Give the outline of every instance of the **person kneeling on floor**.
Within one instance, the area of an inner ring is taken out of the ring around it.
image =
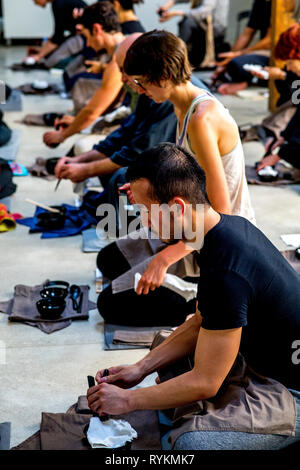
[[[166,339],[135,364],[110,368],[108,377],[101,369],[96,375],[97,385],[88,389],[87,396],[90,409],[95,413],[115,415],[143,409],[164,410],[174,409],[173,425],[169,438],[173,449],[278,449],[300,440],[300,372],[299,349],[300,327],[300,280],[295,271],[260,230],[243,217],[220,214],[212,208],[206,195],[205,172],[188,152],[173,144],[161,144],[144,153],[130,168],[127,175],[135,201],[139,204],[149,222],[161,236],[165,228],[164,217],[153,220],[153,208],[163,204],[170,207],[169,244],[178,238],[198,251],[197,259],[200,267],[200,278],[198,286],[198,309],[195,315],[181,325]],[[165,381],[161,377],[154,386],[129,390],[151,373],[176,366],[187,356],[193,356],[193,366]],[[123,305],[124,314],[130,315],[130,305]]]

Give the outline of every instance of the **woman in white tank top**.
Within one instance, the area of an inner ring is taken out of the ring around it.
[[[191,83],[191,70],[187,57],[186,46],[181,40],[171,33],[164,31],[152,31],[139,37],[128,50],[124,65],[124,80],[141,94],[145,94],[156,102],[162,102],[169,100],[174,106],[175,113],[178,119],[177,136],[177,144],[181,146],[194,155],[206,174],[208,197],[213,208],[220,213],[240,215],[255,223],[254,213],[251,204],[245,174],[244,156],[237,125],[226,108],[210,93],[199,88]],[[187,247],[180,242],[174,246],[170,246],[160,252],[144,273],[140,282],[139,286],[151,282],[151,289],[161,285],[167,268],[172,264],[188,254]]]

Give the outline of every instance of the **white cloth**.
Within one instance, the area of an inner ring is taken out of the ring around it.
[[[118,420],[110,419],[107,421],[102,422],[98,417],[93,417],[90,421],[89,428],[87,432],[87,438],[92,448],[118,448],[124,446],[126,442],[130,442],[137,437],[137,433],[126,420]]]
[[[281,235],[280,237],[286,245],[296,248],[300,247],[300,234],[289,234],[287,235]]]
[[[191,300],[197,296],[198,285],[193,283],[187,282],[176,276],[171,274],[166,273],[162,286],[167,288],[175,292],[185,298],[187,302]],[[135,285],[134,287],[136,292],[138,283],[141,278],[141,274],[136,272],[135,277]]]

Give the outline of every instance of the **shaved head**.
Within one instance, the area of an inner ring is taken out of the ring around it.
[[[123,67],[123,64],[125,60],[126,54],[131,45],[135,42],[134,41],[142,35],[142,33],[134,33],[128,36],[127,36],[125,40],[119,45],[115,54],[115,58],[118,65],[120,69]]]

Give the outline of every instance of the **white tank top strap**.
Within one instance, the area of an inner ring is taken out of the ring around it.
[[[216,100],[216,99],[210,92],[206,91],[204,93],[194,98],[188,110],[184,119],[183,127],[182,132],[178,139],[177,140],[177,144],[181,147],[183,143],[186,135],[188,124],[193,113],[195,109],[198,105],[201,102],[209,100]]]

